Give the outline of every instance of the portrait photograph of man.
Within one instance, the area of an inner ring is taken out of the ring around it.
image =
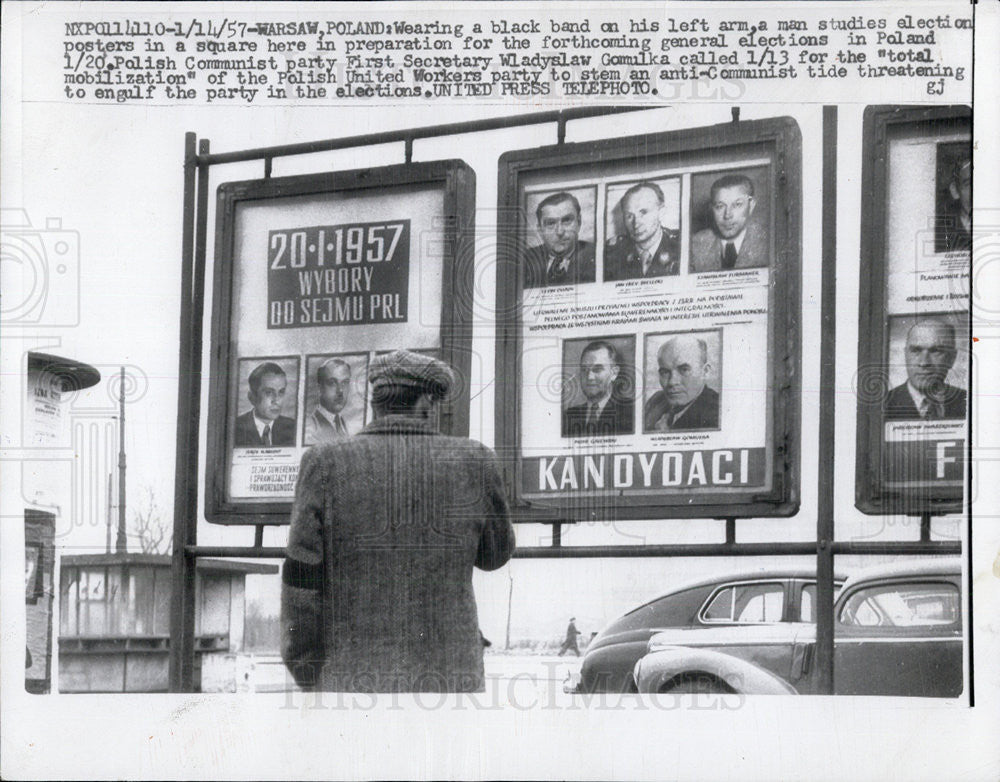
[[[966,415],[968,375],[968,352],[959,348],[961,325],[968,317],[958,313],[898,317],[890,318],[889,331],[890,383],[895,384],[887,394],[884,405],[884,419],[888,421],[964,419]]]
[[[527,208],[535,224],[529,229],[528,247],[523,258],[524,288],[531,288],[596,282],[596,270],[594,239],[595,229],[596,187],[527,194]]]
[[[680,270],[680,179],[676,177],[608,185],[606,196],[606,239],[604,253],[604,282],[677,275]]]
[[[769,264],[771,253],[769,238],[769,199],[766,190],[766,167],[693,175],[691,183],[692,200],[691,207],[692,237],[691,236],[689,271],[694,273],[747,268],[764,267]]]
[[[972,251],[972,195],[971,178],[972,174],[971,147],[969,142],[937,143],[936,178],[935,252]]]
[[[563,345],[562,437],[576,437],[632,434],[634,430],[634,371],[635,337],[630,335],[590,339],[566,340]]]
[[[645,380],[646,398],[643,410],[643,433],[712,430],[720,429],[720,390],[722,342],[721,330],[648,334],[645,339]]]
[[[240,397],[249,404],[249,408],[238,414],[235,420],[234,447],[239,448],[253,447],[262,448],[295,446],[296,437],[297,399],[299,359],[295,357],[277,358],[247,358],[239,360],[239,381]]]
[[[358,433],[365,424],[368,353],[312,355],[306,358],[305,414],[303,437],[303,445],[308,446],[341,440]]]

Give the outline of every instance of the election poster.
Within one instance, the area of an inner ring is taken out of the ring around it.
[[[214,521],[245,524],[249,514],[262,523],[287,523],[301,458],[307,449],[356,434],[372,419],[366,386],[369,361],[380,353],[401,347],[444,355],[460,367],[468,357],[463,324],[470,308],[462,303],[472,265],[458,256],[461,247],[471,247],[473,177],[458,160],[350,171],[224,183],[218,189],[219,220],[213,312],[214,370],[210,378],[209,446],[207,515]],[[448,431],[468,425],[461,399],[451,399],[441,427]]]
[[[871,206],[862,234],[867,264],[861,264],[862,296],[867,305],[861,308],[862,333],[872,335],[859,346],[859,397],[857,507],[872,514],[893,510],[914,514],[937,513],[960,508],[967,466],[969,398],[972,366],[969,357],[971,245],[972,230],[971,169],[972,144],[971,119],[967,106],[920,109],[887,106],[870,108],[866,113],[866,140],[871,151],[866,180]]]
[[[535,169],[521,177],[509,200],[517,200],[518,231],[500,295],[517,295],[512,317],[516,342],[518,419],[505,425],[506,406],[498,407],[498,428],[516,442],[516,484],[521,500],[535,508],[554,507],[578,516],[643,514],[663,506],[682,507],[681,514],[704,513],[709,505],[739,516],[741,503],[768,501],[779,516],[793,499],[785,462],[777,463],[773,444],[794,427],[794,413],[784,408],[782,398],[790,384],[775,381],[788,367],[781,359],[794,343],[795,316],[782,307],[782,291],[793,282],[798,244],[790,238],[797,229],[785,219],[796,179],[777,156],[777,143],[747,145],[756,130],[749,126],[717,135],[719,145],[656,157],[649,137],[637,144],[643,154],[600,163],[573,161],[574,150],[565,152],[565,164],[556,167],[537,150]],[[676,150],[679,140],[663,133],[660,143]],[[509,164],[521,171],[528,151]],[[779,142],[791,151],[793,132]]]

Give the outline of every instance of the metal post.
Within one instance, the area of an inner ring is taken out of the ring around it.
[[[921,514],[920,529],[920,541],[926,542],[931,540],[931,515],[928,511]]]
[[[194,623],[194,558],[189,556],[185,547],[196,543],[196,516],[188,511],[197,489],[197,476],[188,459],[197,454],[197,420],[192,417],[195,394],[192,388],[192,329],[194,317],[192,295],[195,213],[197,208],[195,187],[196,167],[196,135],[190,132],[185,134],[182,245],[182,271],[180,313],[180,350],[178,376],[178,416],[177,421],[173,534],[172,549],[172,581],[169,660],[169,691],[174,692],[188,692],[192,690]]]
[[[510,639],[512,605],[513,583],[513,574],[508,565],[508,577],[509,581],[508,596],[507,615],[505,641],[505,649],[510,649]]]
[[[836,340],[836,286],[837,110],[837,106],[823,106],[823,137],[822,186],[823,211],[821,231],[822,239],[821,333],[820,338],[820,416],[818,439],[818,501],[816,554],[817,558],[816,633],[817,694],[834,694],[834,549],[835,529],[834,506],[836,366],[835,360]]]
[[[127,553],[126,526],[126,502],[125,498],[126,486],[125,424],[125,367],[122,365],[120,376],[119,401],[120,408],[119,419],[119,456],[118,460],[119,476],[118,499],[118,524],[116,540],[116,553],[123,554]]]

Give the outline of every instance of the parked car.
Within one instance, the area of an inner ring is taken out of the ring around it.
[[[586,693],[609,692],[634,692],[633,666],[647,651],[648,640],[663,629],[693,627],[711,628],[813,621],[816,581],[815,570],[807,568],[785,568],[724,575],[703,579],[674,589],[629,611],[606,626],[590,641],[580,670],[579,681],[568,684],[566,690]],[[836,576],[837,587],[843,583],[843,576]]]
[[[835,694],[942,697],[958,697],[963,691],[963,636],[960,558],[945,558],[880,566],[861,572],[844,583],[834,608],[834,690]],[[815,625],[798,622],[752,627],[693,627],[662,632],[649,639],[648,653],[637,662],[633,672],[638,691],[655,693],[706,692],[758,694],[806,694],[818,691]]]

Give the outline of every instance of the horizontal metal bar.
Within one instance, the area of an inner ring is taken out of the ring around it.
[[[962,545],[960,541],[888,541],[884,542],[872,541],[839,541],[832,544],[834,554],[845,555],[849,554],[876,555],[890,554],[905,555],[957,555],[962,553]]]
[[[813,555],[817,553],[816,542],[745,543],[666,544],[646,546],[571,546],[519,548],[513,553],[515,558],[597,558],[747,556],[782,556]],[[961,553],[961,543],[948,541],[905,541],[861,542],[845,541],[832,543],[833,554],[882,555],[941,555]]]
[[[659,108],[654,106],[600,106],[555,110],[523,115],[475,120],[359,135],[342,138],[282,145],[229,152],[198,155],[198,163],[204,165],[214,165],[314,153],[397,142],[408,142],[416,139],[479,132],[552,122],[575,120]]]
[[[185,553],[192,557],[235,557],[258,558],[285,558],[286,547],[251,547],[229,546],[195,546],[185,546]]]
[[[646,546],[613,545],[581,546],[525,547],[516,549],[513,556],[522,559],[560,558],[603,558],[743,556],[799,556],[816,554],[817,548],[815,542],[748,543],[661,544]],[[962,547],[959,541],[842,541],[832,543],[833,554],[842,555],[944,555],[961,554]],[[196,557],[284,558],[285,547],[191,546],[185,546],[185,554]]]
[[[621,558],[689,556],[693,557],[716,556],[816,555],[816,543],[807,541],[790,543],[753,543],[737,544],[715,543],[693,544],[662,544],[646,546],[615,545],[542,547],[528,547],[516,549],[513,556],[517,558],[535,559],[542,558]]]

